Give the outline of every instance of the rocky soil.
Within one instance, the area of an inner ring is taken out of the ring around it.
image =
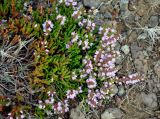
[[[79,108],[72,109],[70,119],[82,119],[87,118],[85,119],[91,118],[100,119],[160,119],[160,0],[79,0],[79,5],[83,5],[94,19],[96,23],[101,24],[106,23],[110,25],[116,29],[121,35],[119,42],[117,44],[117,49],[121,51],[122,55],[118,60],[117,58],[117,63],[119,70],[119,75],[123,74],[127,75],[136,72],[140,73],[145,79],[145,81],[135,85],[131,87],[114,87],[115,94],[116,94],[113,100],[111,105],[107,106],[104,110],[100,111],[93,110],[93,116],[86,115],[81,112]]]

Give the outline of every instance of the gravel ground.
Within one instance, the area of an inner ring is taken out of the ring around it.
[[[110,105],[106,107],[101,111],[94,111],[94,118],[99,119],[99,118],[104,119],[149,119],[160,119],[160,0],[151,0],[153,1],[147,0],[79,0],[79,5],[83,5],[88,11],[91,9],[90,15],[93,17],[96,23],[101,24],[106,23],[117,29],[118,33],[122,35],[117,45],[117,49],[120,50],[123,55],[117,60],[117,64],[119,68],[119,75],[121,74],[126,75],[131,73],[136,72],[140,73],[145,79],[145,81],[139,84],[135,85],[131,87],[117,87],[114,91],[118,92],[114,99]],[[76,116],[77,112],[73,111],[71,113],[71,119],[81,119],[84,115],[80,116]]]

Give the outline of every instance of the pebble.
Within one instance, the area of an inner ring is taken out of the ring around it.
[[[147,9],[145,5],[142,4],[141,7],[140,6],[138,10],[137,8],[137,14],[141,17],[145,15]]]
[[[114,83],[110,88],[110,90],[113,97],[115,94],[117,94],[118,90],[118,88]]]
[[[96,8],[100,7],[98,6],[104,1],[102,0],[84,0],[82,1],[84,6],[87,7],[92,8],[92,7]]]
[[[126,92],[124,88],[124,86],[119,86],[118,89],[118,94],[119,96],[123,96],[127,93]]]
[[[128,45],[125,45],[121,47],[121,49],[124,53],[126,56],[130,51],[130,49]]]
[[[126,16],[126,14],[128,11],[128,6],[129,0],[120,0],[120,9],[122,18]]]
[[[101,119],[121,119],[124,114],[119,108],[110,108],[106,109],[104,113],[101,115]]]
[[[75,107],[77,108],[71,109],[70,114],[70,119],[90,119],[85,117],[85,116],[81,111],[80,106]]]
[[[105,12],[104,14],[104,18],[107,19],[111,19],[112,17],[111,13],[109,12]]]
[[[150,17],[149,22],[149,27],[154,27],[158,25],[159,24],[159,20],[158,15],[154,15]]]
[[[155,64],[154,69],[155,73],[157,74],[158,78],[160,78],[160,60]]]
[[[138,35],[136,31],[132,31],[128,38],[129,39],[129,43],[132,43],[136,40],[134,39],[137,39]]]
[[[133,14],[128,14],[126,18],[125,19],[126,22],[130,24],[130,23],[134,23],[135,21],[135,15]]]
[[[155,93],[153,93],[145,94],[143,91],[140,96],[141,98],[143,103],[148,107],[153,109],[157,109],[158,105],[157,101],[157,97]]]

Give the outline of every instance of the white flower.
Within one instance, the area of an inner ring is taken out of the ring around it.
[[[21,119],[25,118],[25,116],[23,115],[21,115]]]
[[[59,3],[62,3],[63,1],[64,0],[59,0]]]
[[[43,27],[43,31],[45,31],[43,32],[52,31],[53,26],[54,26],[52,22],[50,20],[46,20],[42,25]],[[48,35],[47,33],[46,35]]]
[[[41,105],[37,106],[41,109],[44,107]]]
[[[77,42],[78,38],[79,38],[77,33],[73,32],[70,34],[74,37],[73,38],[71,41],[72,43]]]
[[[35,29],[38,25],[36,24],[34,25]]]
[[[78,44],[79,46],[82,45],[82,40],[79,40]]]
[[[66,21],[66,17],[59,14],[56,18],[56,20],[61,20],[61,23],[59,24],[64,25],[65,21]]]

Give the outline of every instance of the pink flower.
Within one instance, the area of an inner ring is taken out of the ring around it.
[[[86,82],[88,86],[88,88],[95,88],[97,85],[96,79],[92,77],[91,77],[87,79]]]
[[[67,94],[67,99],[73,99],[77,96],[78,92],[77,90],[68,90],[66,96]]]

